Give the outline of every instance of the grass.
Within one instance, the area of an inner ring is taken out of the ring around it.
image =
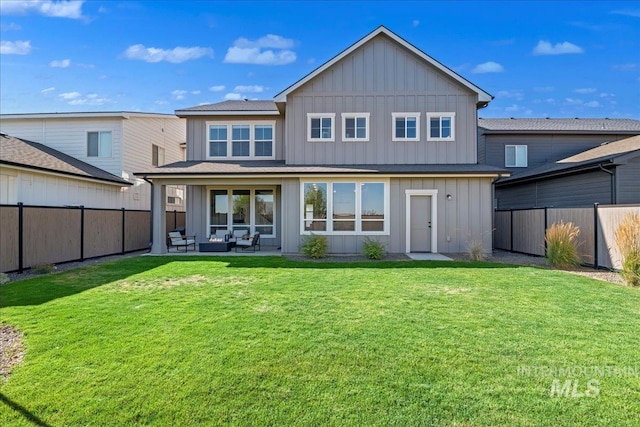
[[[518,367],[546,367],[552,368],[606,366],[639,370],[638,330],[640,325],[640,291],[558,271],[484,263],[430,262],[367,262],[355,263],[297,262],[275,257],[138,257],[8,284],[0,288],[0,322],[17,326],[24,333],[26,352],[24,361],[0,389],[0,425],[268,425],[448,425],[461,426],[598,425],[635,426],[640,412],[640,378],[636,375],[596,375],[600,391],[597,397],[549,397],[553,379],[570,380],[574,376],[519,374]],[[578,375],[579,389],[583,392],[591,376]]]

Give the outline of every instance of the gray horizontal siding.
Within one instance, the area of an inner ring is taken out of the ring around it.
[[[617,190],[617,204],[635,204],[640,203],[640,157],[635,158],[630,160],[627,164],[616,167]]]
[[[609,174],[599,171],[595,171],[543,180],[506,187],[496,187],[495,193],[499,209],[516,209],[536,207],[584,207],[592,205],[596,202],[603,204],[611,204],[611,180]]]
[[[485,153],[479,153],[478,158],[483,160],[486,164],[499,167],[505,167],[505,145],[527,145],[528,168],[536,167],[550,162],[554,162],[598,146],[607,141],[614,141],[626,138],[629,135],[556,135],[552,134],[544,135],[485,135],[479,139],[485,138],[479,149]],[[525,170],[525,168],[513,168],[514,172]]]

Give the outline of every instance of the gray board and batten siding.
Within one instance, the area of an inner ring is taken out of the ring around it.
[[[286,164],[416,164],[477,163],[476,127],[478,94],[443,73],[385,35],[380,34],[306,83],[287,95],[286,112]],[[420,112],[420,140],[415,142],[392,142],[392,116],[393,112]],[[455,141],[427,141],[426,112],[455,112]],[[360,113],[370,113],[370,140],[366,142],[342,142],[342,124],[341,113]],[[307,142],[307,113],[335,113],[335,142]]]

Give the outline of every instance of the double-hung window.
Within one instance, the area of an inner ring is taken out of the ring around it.
[[[455,113],[427,113],[427,121],[428,125],[427,140],[430,141],[453,141],[455,138]]]
[[[307,137],[308,141],[327,142],[333,142],[335,139],[334,135],[335,129],[335,113],[307,113],[307,130],[308,128]]]
[[[152,144],[152,165],[155,166],[160,166],[164,164],[165,164],[165,149],[154,144]]]
[[[369,141],[369,113],[342,113],[342,141]]]
[[[258,122],[254,123],[208,123],[208,158],[217,159],[273,159],[275,150],[274,146],[275,122]]]
[[[528,162],[527,159],[527,145],[505,145],[505,167],[527,167]]]
[[[392,113],[392,141],[418,141],[420,137],[420,113]]]
[[[301,232],[305,234],[310,232],[324,234],[383,234],[388,233],[388,185],[384,182],[352,181],[337,181],[333,182],[302,182]]]
[[[87,157],[111,157],[112,153],[112,136],[111,131],[92,131],[87,133]]]

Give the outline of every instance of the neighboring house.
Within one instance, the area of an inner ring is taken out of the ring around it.
[[[496,183],[494,206],[499,209],[507,209],[537,206],[563,206],[584,206],[583,201],[588,200],[575,195],[574,200],[568,199],[561,200],[555,197],[563,193],[559,186],[555,195],[552,187],[546,190],[537,197],[531,196],[521,199],[517,198],[532,190],[530,185],[523,188],[523,192],[518,196],[515,188],[525,181],[524,176],[530,176],[532,170],[539,171],[543,165],[554,165],[558,161],[599,146],[606,142],[612,142],[640,134],[640,121],[631,119],[591,119],[569,118],[560,119],[542,118],[522,118],[488,119],[479,118],[478,123],[478,158],[480,163],[509,169],[512,173],[509,183],[510,190],[508,194],[503,192],[503,179]],[[610,203],[611,198],[607,197],[605,203]],[[603,194],[599,193],[597,198],[602,198]],[[551,181],[545,181],[547,185],[551,185]],[[574,177],[564,179],[578,179]]]
[[[303,239],[312,233],[326,235],[331,253],[357,253],[367,237],[383,242],[389,252],[465,252],[472,241],[482,242],[486,251],[491,251],[492,223],[492,180],[509,173],[502,167],[485,166],[477,163],[477,110],[490,102],[493,97],[384,27],[380,27],[277,95],[273,101],[229,101],[179,110],[175,114],[187,119],[187,160],[150,170],[140,169],[137,175],[153,181],[158,200],[167,185],[187,184],[187,232],[202,241],[218,230],[244,229],[261,232],[262,244],[280,247],[283,253],[298,253]],[[154,204],[154,253],[165,252],[164,210]]]
[[[14,204],[19,201],[31,205],[83,205],[101,208],[112,207],[120,198],[122,188],[131,187],[131,183],[117,176],[42,144],[24,140],[0,133],[0,204]]]
[[[499,209],[508,208],[513,209],[539,207],[583,207],[592,205],[596,202],[602,204],[640,204],[640,135],[624,139],[606,143],[566,158],[534,168],[530,168],[513,176],[499,180],[496,184],[495,192]]]
[[[169,114],[160,114],[129,112],[77,112],[64,113],[0,114],[0,132],[19,138],[40,143],[122,178],[133,184],[122,189],[116,200],[111,197],[107,206],[102,202],[78,200],[78,204],[94,207],[102,207],[150,210],[151,185],[143,180],[134,176],[133,171],[184,160],[184,149],[180,145],[186,141],[185,120]],[[166,210],[184,210],[184,188],[176,186],[172,186],[167,189]],[[31,199],[30,203],[45,204],[62,205],[62,201],[58,202],[54,195],[48,194],[45,199],[39,198]],[[13,203],[20,202],[27,203],[25,199],[15,199]]]

